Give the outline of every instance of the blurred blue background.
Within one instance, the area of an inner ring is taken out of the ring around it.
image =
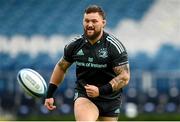
[[[31,68],[39,72],[45,79],[48,83],[53,69],[58,60],[62,56],[64,45],[73,39],[73,37],[82,33],[83,33],[82,24],[83,13],[85,8],[91,4],[95,4],[99,5],[105,10],[107,17],[107,25],[105,30],[113,34],[121,40],[128,50],[131,72],[131,79],[129,84],[124,90],[123,102],[121,112],[131,119],[143,113],[153,113],[157,114],[168,113],[180,113],[180,24],[179,20],[180,16],[180,0],[98,0],[37,0],[0,0],[0,119],[13,120],[19,117],[23,117],[33,115],[69,115],[73,114],[73,105],[72,101],[74,95],[73,91],[75,80],[75,66],[73,65],[69,70],[63,83],[57,92],[56,103],[58,107],[56,111],[50,112],[43,107],[43,99],[35,99],[25,94],[23,90],[19,86],[16,77],[18,71],[23,68]]]

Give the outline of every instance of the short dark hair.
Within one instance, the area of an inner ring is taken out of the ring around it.
[[[86,8],[84,13],[89,14],[90,13],[94,13],[98,12],[99,14],[100,15],[101,15],[104,20],[106,19],[104,10],[99,6],[95,5],[91,5]]]

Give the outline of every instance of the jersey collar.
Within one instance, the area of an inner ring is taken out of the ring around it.
[[[100,44],[102,41],[103,43],[103,41],[106,37],[107,33],[103,31],[103,35],[102,36],[94,45]],[[85,34],[83,34],[83,39],[84,37],[85,42],[90,44],[90,41],[89,43],[87,36],[86,38]]]

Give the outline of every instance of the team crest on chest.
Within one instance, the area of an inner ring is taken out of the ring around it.
[[[89,57],[88,56],[88,61],[91,62],[93,62],[93,58]]]
[[[107,58],[108,56],[107,48],[101,48],[98,52],[98,56],[102,58]]]

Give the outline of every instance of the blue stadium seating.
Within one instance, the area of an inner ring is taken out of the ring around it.
[[[34,60],[32,60],[30,55],[27,53],[22,53],[24,52],[20,53],[16,56],[14,60],[15,60],[15,61],[13,65],[13,70],[16,70],[17,71],[23,68],[28,68],[33,66],[32,61]]]
[[[14,34],[20,34],[28,36],[35,34],[42,34],[47,36],[58,33],[58,34],[62,34],[66,35],[76,33],[81,33],[82,31],[81,22],[82,24],[82,17],[84,8],[91,4],[97,4],[103,7],[106,12],[107,10],[108,19],[107,27],[111,28],[115,27],[120,21],[124,19],[129,18],[136,20],[141,19],[144,14],[148,9],[154,2],[154,0],[140,0],[136,1],[132,0],[117,0],[112,2],[108,0],[98,1],[94,0],[84,1],[62,0],[47,0],[43,1],[31,0],[26,1],[6,0],[0,0],[0,25],[1,29],[0,30],[0,34],[5,35],[11,36]]]
[[[5,70],[11,70],[13,66],[13,62],[14,62],[13,58],[10,57],[8,53],[1,52],[0,55],[0,70],[4,71]]]

